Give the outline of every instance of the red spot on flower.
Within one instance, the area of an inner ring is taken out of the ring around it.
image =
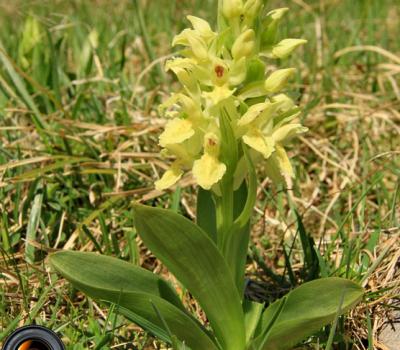
[[[215,139],[214,141],[212,138],[209,138],[208,141],[208,145],[211,146],[211,147],[216,145]]]
[[[218,78],[222,78],[224,74],[224,68],[222,66],[218,65],[215,68],[215,72]]]

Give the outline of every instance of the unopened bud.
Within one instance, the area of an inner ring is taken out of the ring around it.
[[[289,69],[284,69],[278,70],[272,73],[267,79],[264,84],[264,87],[267,92],[274,93],[278,92],[284,88],[287,83],[287,82],[293,75],[296,71],[296,69],[292,68],[287,68]]]
[[[254,19],[258,14],[261,7],[261,0],[247,0],[244,6],[244,10],[243,13],[247,18]]]
[[[239,17],[243,12],[243,0],[223,0],[223,4],[222,9],[223,14],[227,19],[231,19],[237,17]]]
[[[277,8],[279,9],[275,9],[269,12],[268,12],[266,17],[271,19],[272,20],[280,20],[283,16],[289,9],[287,8]]]
[[[285,14],[288,10],[288,8],[280,8],[269,12],[263,21],[262,45],[269,46],[275,43],[276,38],[278,29],[278,25],[280,21]]]
[[[254,30],[250,29],[244,31],[236,40],[233,45],[232,50],[232,55],[235,60],[239,59],[242,57],[248,57],[252,55],[254,51],[255,43],[255,34]]]
[[[284,58],[291,54],[296,48],[308,42],[304,39],[285,39],[276,44],[272,49],[272,56],[275,58]]]

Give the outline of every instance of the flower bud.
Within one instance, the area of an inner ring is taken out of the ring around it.
[[[285,113],[291,110],[296,107],[296,106],[293,100],[288,96],[284,94],[280,94],[273,96],[272,102],[273,100],[273,102],[278,104],[278,109],[281,113]]]
[[[248,57],[252,55],[254,51],[255,43],[255,34],[254,30],[250,29],[249,29],[245,31],[236,39],[236,40],[233,45],[232,50],[232,55],[235,60],[237,60],[241,58],[242,57]]]
[[[237,17],[241,15],[243,11],[243,1],[241,0],[223,0],[222,11],[223,15],[228,19],[231,19]]]
[[[263,29],[261,41],[263,46],[269,46],[275,43],[278,30],[278,26],[280,21],[285,14],[288,10],[288,8],[280,8],[269,12],[263,21],[262,25]]]
[[[267,13],[267,18],[270,18],[272,20],[280,20],[283,16],[289,9],[287,8],[280,8],[273,10]]]
[[[287,83],[288,79],[297,71],[293,68],[290,68],[286,69],[281,69],[274,72],[268,77],[264,84],[264,87],[267,92],[274,93],[278,92],[284,88]]]
[[[246,17],[247,18],[252,20],[258,15],[261,5],[261,0],[247,0],[244,6],[244,9],[243,13]]]
[[[306,43],[308,41],[304,39],[284,39],[272,48],[272,56],[275,58],[285,58],[289,55],[298,47]]]

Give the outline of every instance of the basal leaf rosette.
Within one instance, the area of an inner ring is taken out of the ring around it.
[[[295,49],[307,41],[300,39],[289,39],[277,40],[277,30],[279,22],[288,9],[284,8],[265,13],[261,0],[226,0],[220,1],[218,30],[214,31],[206,20],[188,15],[192,28],[185,29],[175,37],[172,44],[180,47],[179,56],[166,62],[166,70],[174,73],[182,86],[181,91],[172,94],[159,108],[160,113],[168,119],[165,129],[158,140],[163,149],[162,153],[175,158],[170,167],[156,183],[156,188],[162,190],[170,187],[180,180],[184,173],[191,170],[197,184],[207,190],[212,189],[218,193],[218,186],[224,175],[232,169],[236,186],[240,185],[247,172],[241,145],[244,144],[249,147],[251,159],[264,158],[268,174],[274,182],[280,182],[295,175],[285,148],[293,137],[308,130],[297,121],[299,109],[288,95],[284,93],[289,80],[296,72],[294,68],[287,68],[270,71],[267,60],[287,57]],[[226,141],[221,130],[221,119],[223,115],[228,116],[229,126],[233,132],[239,156],[233,168],[228,169],[221,145]]]

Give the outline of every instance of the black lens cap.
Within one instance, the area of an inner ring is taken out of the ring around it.
[[[8,336],[2,349],[3,350],[66,350],[61,340],[56,333],[49,329],[42,326],[32,325],[30,326],[25,326],[18,329]]]

